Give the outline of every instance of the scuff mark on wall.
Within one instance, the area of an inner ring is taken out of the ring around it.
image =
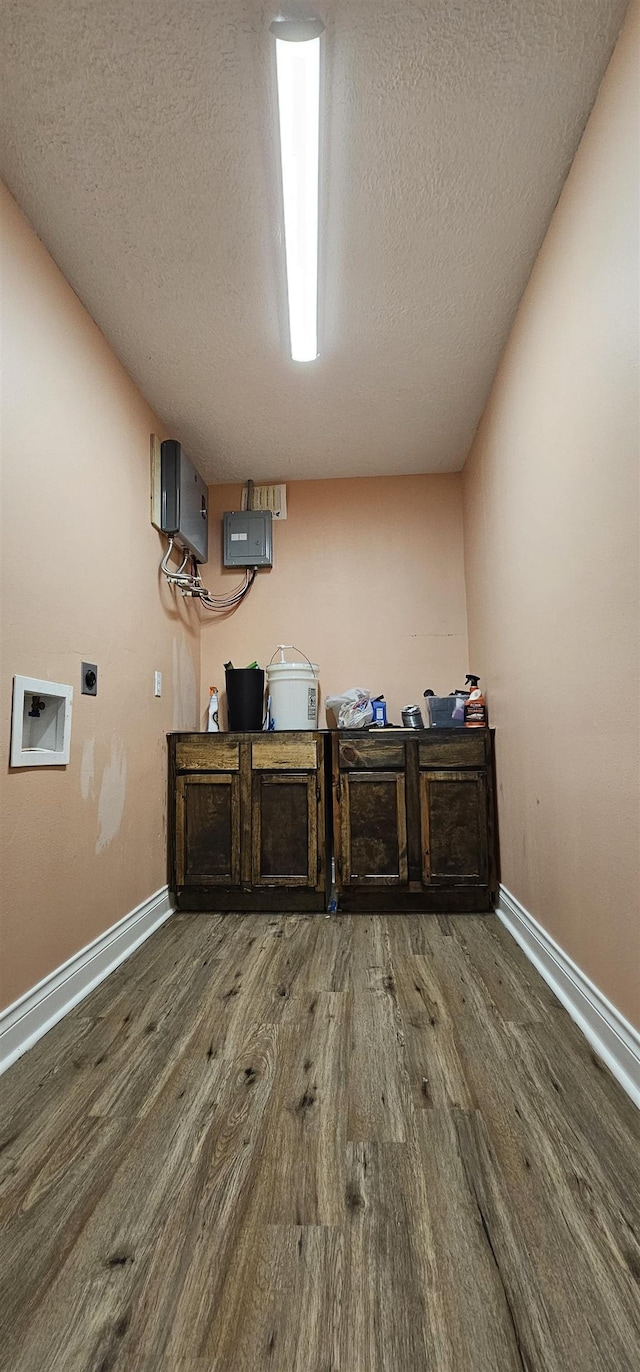
[[[172,683],[173,687],[173,730],[198,729],[198,707],[196,679],[191,656],[187,647],[183,641],[178,642],[174,637],[173,645]]]
[[[86,801],[95,798],[95,780],[94,776],[95,766],[95,740],[91,738],[85,740],[82,755],[80,777],[80,783],[82,799]]]
[[[96,845],[96,854],[109,845],[117,834],[122,820],[126,796],[127,761],[124,745],[120,739],[114,737],[111,747],[111,757],[104,769],[98,806],[98,835]]]

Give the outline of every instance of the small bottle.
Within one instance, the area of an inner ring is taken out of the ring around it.
[[[210,698],[208,708],[208,713],[207,732],[219,732],[218,711],[219,706],[218,697],[218,688],[215,686],[210,686]]]
[[[479,676],[468,674],[465,681],[465,686],[468,682],[470,692],[464,706],[464,727],[487,727],[487,711],[485,699],[479,687]]]

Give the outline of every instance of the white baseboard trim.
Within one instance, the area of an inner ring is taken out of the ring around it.
[[[163,887],[56,969],[17,1001],[0,1013],[0,1074],[4,1071],[86,996],[162,924],[174,913],[168,889]]]
[[[640,1034],[604,996],[547,932],[505,887],[501,885],[496,914],[563,1005],[598,1055],[607,1066],[636,1106],[640,1109]]]

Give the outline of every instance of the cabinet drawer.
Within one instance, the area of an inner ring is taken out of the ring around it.
[[[300,736],[290,738],[283,736],[265,734],[265,736],[252,741],[251,748],[252,769],[261,771],[288,770],[317,770],[317,738],[312,734],[307,738]]]
[[[430,768],[476,766],[484,764],[486,757],[485,749],[486,745],[484,731],[460,731],[460,737],[450,738],[446,740],[438,739],[436,729],[433,737],[420,742],[419,747],[419,762],[421,768]]]
[[[196,736],[179,740],[176,744],[176,769],[183,770],[239,771],[239,743],[219,735],[210,735],[204,734],[200,737]]]
[[[404,769],[406,759],[404,742],[390,737],[376,737],[367,735],[359,739],[339,740],[339,764],[341,769],[350,770],[362,769],[367,771],[379,768],[383,770]]]

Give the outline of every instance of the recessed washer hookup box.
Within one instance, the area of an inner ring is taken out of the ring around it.
[[[223,561],[225,567],[272,567],[272,514],[270,510],[248,510],[236,512],[225,512],[223,516]]]

